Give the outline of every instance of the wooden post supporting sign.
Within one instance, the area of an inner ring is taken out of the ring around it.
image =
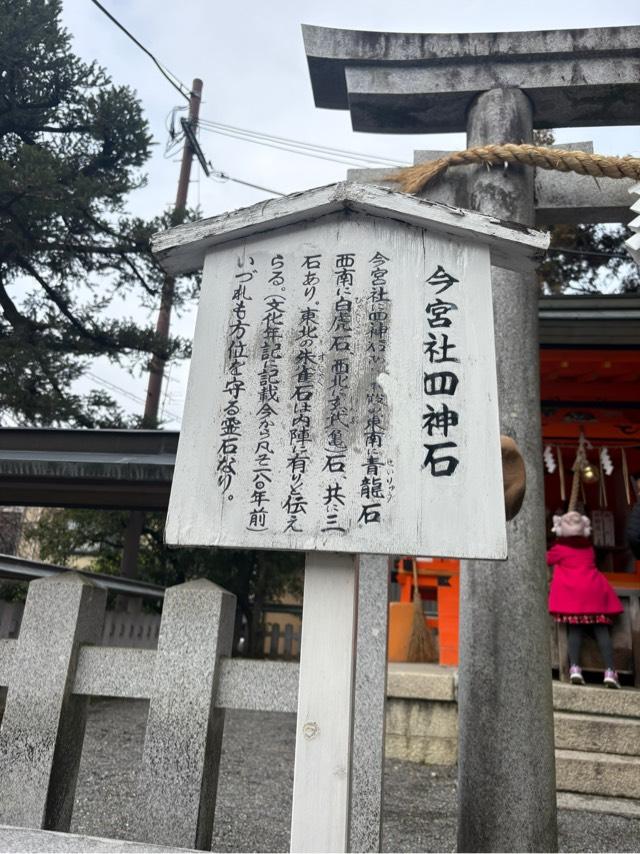
[[[353,720],[357,586],[357,569],[352,555],[316,552],[307,554],[305,562],[304,604],[300,671],[291,831],[291,850],[297,852],[319,852],[346,851],[350,824],[351,739]]]

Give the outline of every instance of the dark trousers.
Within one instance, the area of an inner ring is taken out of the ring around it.
[[[580,664],[580,653],[585,630],[589,628],[593,629],[600,651],[603,661],[605,669],[614,669],[613,662],[613,650],[609,626],[605,624],[568,624],[568,644],[570,664],[572,666]]]

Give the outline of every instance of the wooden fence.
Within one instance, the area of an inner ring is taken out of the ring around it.
[[[153,649],[157,647],[161,618],[159,614],[150,614],[146,613],[130,614],[125,612],[107,611],[101,642],[102,646]],[[301,634],[299,628],[290,623],[284,624],[267,622],[262,633],[264,655],[270,659],[299,660]],[[0,639],[10,639],[18,637],[24,609],[24,602],[7,602],[0,599]]]
[[[262,634],[263,638],[263,646],[264,654],[271,659],[279,659],[290,660],[299,659],[300,653],[301,632],[295,628],[293,624],[288,623],[283,626],[278,623],[266,623],[265,628]]]
[[[102,646],[154,649],[157,645],[161,618],[159,614],[149,614],[145,613],[131,614],[124,612],[106,611],[104,625],[101,642]],[[0,639],[18,638],[25,605],[21,602],[6,602],[0,599]]]

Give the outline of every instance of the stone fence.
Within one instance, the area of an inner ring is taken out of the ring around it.
[[[166,846],[209,849],[212,834],[225,708],[296,712],[299,668],[296,662],[259,661],[230,658],[236,598],[207,580],[197,580],[167,589],[156,649],[108,646],[104,642],[106,590],[73,572],[31,582],[18,637],[0,640],[0,685],[8,688],[0,735],[0,825],[69,832],[89,698],[100,696],[150,700],[136,804],[127,822],[133,839]]]

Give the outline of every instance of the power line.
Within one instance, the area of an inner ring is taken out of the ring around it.
[[[319,150],[328,152],[376,162],[386,162],[392,165],[407,166],[406,162],[391,158],[330,146],[321,145],[317,143],[312,143],[252,130],[209,120],[203,119],[203,123],[215,128],[261,138],[292,144],[296,146]]]
[[[229,130],[225,128],[212,127],[209,123],[205,122],[202,129],[212,133],[239,140],[318,159],[334,162],[353,167],[369,167],[375,165],[399,167],[407,165],[374,156],[343,152],[338,149],[293,141],[289,142],[283,138],[272,137],[258,133]]]
[[[354,167],[367,167],[380,162],[374,160],[365,162],[364,158],[358,158],[347,155],[343,155],[334,156],[327,152],[320,150],[301,148],[296,148],[295,146],[277,142],[272,142],[268,140],[214,128],[207,125],[203,125],[202,129],[226,137],[296,154],[341,164]]]
[[[131,401],[138,403],[142,403],[145,401],[141,397],[126,389],[116,384],[104,379],[87,370],[86,375],[100,385],[111,390],[116,391]]]
[[[202,129],[220,135],[230,138],[255,144],[274,149],[322,160],[329,161],[349,166],[362,166],[371,164],[364,164],[355,160],[335,157],[310,151],[296,149],[290,146],[282,145],[248,137],[224,131],[210,128],[204,125]]]
[[[630,260],[630,257],[624,253],[608,252],[599,251],[583,250],[559,247],[550,247],[546,252],[556,254],[584,255],[589,256],[611,258],[615,258],[623,260]]]
[[[216,170],[211,175],[211,177],[218,178],[224,181],[230,181],[262,191],[273,195],[284,196],[288,194],[267,188],[263,186],[239,179],[230,176],[224,172]]]
[[[178,77],[167,68],[119,21],[97,0],[90,1],[98,8],[148,56],[149,56],[161,73],[167,80],[180,94],[180,95],[188,100],[191,96],[191,90],[180,81]]]
[[[183,139],[184,134],[177,131],[175,127],[176,113],[189,109],[185,106],[174,106],[165,119],[165,127],[168,135],[168,139],[165,146],[164,156],[166,160],[173,155],[180,145]]]
[[[107,389],[118,393],[135,403],[144,404],[145,400],[141,397],[126,389],[97,375],[91,371],[87,371],[86,375],[95,382]],[[168,410],[165,410],[166,414],[170,416],[174,420],[180,421],[181,416]]]
[[[235,135],[239,138],[244,137],[262,140],[266,140],[284,145],[330,154],[353,160],[367,161],[379,164],[383,163],[393,166],[407,166],[406,162],[386,157],[329,146],[306,142],[289,138],[252,130],[201,118],[201,124],[213,133],[217,131],[229,135]]]
[[[206,176],[211,178],[218,179],[224,182],[229,181],[243,185],[272,195],[283,196],[287,194],[251,182],[233,177],[221,170],[216,170],[210,160],[205,161],[205,156],[197,142],[196,143],[197,152],[200,165],[204,167],[206,161],[206,168],[202,168]],[[175,149],[175,146],[185,137],[185,133],[172,135],[171,131],[168,128],[171,141],[167,146],[165,150],[165,157],[169,157]],[[187,129],[181,119],[183,130]],[[200,122],[198,122],[197,131],[200,131]],[[192,138],[195,140],[195,134]]]

